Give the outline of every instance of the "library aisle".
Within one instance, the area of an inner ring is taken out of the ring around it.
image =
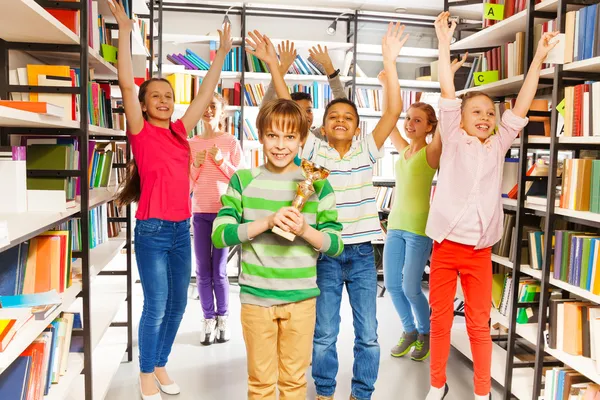
[[[246,398],[246,354],[240,320],[239,286],[230,285],[230,313],[229,322],[233,339],[229,343],[201,346],[200,339],[202,313],[199,301],[192,299],[196,292],[195,286],[189,286],[188,305],[167,366],[171,377],[181,386],[182,392],[177,396],[163,396],[179,400],[200,400],[217,399],[236,400]],[[389,349],[395,345],[402,331],[401,324],[392,303],[388,293],[377,301],[378,330],[381,353],[379,376],[373,400],[406,400],[425,399],[429,386],[429,360],[419,363],[406,358],[397,359],[390,356]],[[137,332],[143,299],[140,283],[133,286],[134,362],[122,363],[111,384],[105,400],[127,400],[139,398],[139,390],[137,386],[138,366]],[[347,295],[344,290],[341,315],[342,321],[338,343],[338,354],[340,362],[336,399],[344,400],[349,398],[352,373],[352,349],[354,337],[352,323],[352,317]],[[447,368],[450,391],[445,400],[461,400],[473,398],[472,362],[452,346]],[[308,399],[315,399],[315,389],[308,369]],[[501,387],[493,381],[492,394],[494,399],[501,399]],[[464,318],[458,316],[455,320],[455,327],[464,325]],[[121,257],[113,263],[125,262],[125,258]],[[134,258],[133,272],[135,277],[137,271]]]

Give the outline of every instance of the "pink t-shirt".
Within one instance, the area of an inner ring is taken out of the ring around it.
[[[221,154],[223,158],[223,163],[218,166],[213,160],[211,156],[207,154],[204,164],[197,168],[192,167],[191,174],[193,195],[192,210],[195,213],[218,213],[221,208],[220,198],[226,192],[230,179],[238,168],[240,168],[242,161],[242,151],[239,143],[233,135],[225,133],[218,136],[207,139],[197,136],[189,140],[193,161],[197,152],[211,149],[215,145],[221,150]]]
[[[153,218],[176,222],[191,218],[191,201],[189,181],[190,154],[186,130],[181,120],[171,123],[171,130],[155,126],[145,121],[143,129],[136,135],[132,135],[128,131],[128,135],[141,179],[141,194],[135,218],[143,220]]]

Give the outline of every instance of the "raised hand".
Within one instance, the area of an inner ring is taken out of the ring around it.
[[[382,51],[384,62],[388,61],[392,61],[395,63],[398,56],[403,46],[409,38],[408,34],[404,36],[402,35],[406,27],[399,22],[395,23],[390,23],[388,27],[388,31],[382,40]]]
[[[265,62],[268,66],[275,65],[279,66],[279,63],[275,49],[271,41],[266,35],[262,35],[258,30],[248,33],[249,37],[250,38],[246,38],[246,43],[249,47],[246,48],[246,51],[250,54],[255,56]]]
[[[329,75],[335,71],[332,61],[329,55],[327,46],[324,46],[324,50],[320,45],[312,47],[309,51],[309,55],[317,62],[322,65],[328,74]]]
[[[294,42],[287,40],[279,44],[278,43],[278,48],[280,63],[280,71],[282,75],[286,74],[291,66],[294,62],[297,56],[297,52],[295,48]]]
[[[232,47],[231,26],[229,23],[226,23],[223,28],[223,31],[219,30],[218,29],[219,36],[220,46],[218,51],[225,53],[223,54],[228,54]]]
[[[197,169],[198,168],[203,165],[206,159],[207,150],[203,150],[196,153],[194,159],[194,165]]]
[[[449,19],[450,13],[447,11],[439,14],[434,23],[436,34],[440,45],[441,44],[450,45],[452,40],[453,34],[456,28],[456,22],[454,19],[449,26]]]
[[[215,144],[209,151],[208,149],[208,153],[213,161],[215,162],[215,164],[219,165],[222,163],[223,159],[221,151],[219,147]]]
[[[534,59],[542,63],[544,62],[549,52],[558,44],[558,40],[552,40],[557,36],[559,31],[544,33],[540,39],[538,45]]]
[[[108,4],[110,9],[116,20],[120,30],[130,31],[133,30],[133,21],[129,17],[125,11],[123,4],[118,0],[108,0]]]
[[[460,60],[456,59],[453,60],[451,64],[451,69],[452,75],[456,75],[454,74],[460,69],[467,59],[468,55],[468,52],[466,52]]]

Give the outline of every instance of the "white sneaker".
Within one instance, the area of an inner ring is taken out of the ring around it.
[[[201,344],[204,345],[209,345],[213,344],[215,340],[216,330],[216,319],[212,318],[213,319],[205,319],[203,324]]]
[[[430,390],[425,400],[443,400],[446,396],[448,394],[449,388],[447,384],[447,383],[441,388],[436,388],[432,386],[431,385]]]
[[[219,343],[224,343],[230,340],[231,336],[230,332],[228,328],[227,323],[228,317],[226,316],[217,316],[217,329],[216,341]]]

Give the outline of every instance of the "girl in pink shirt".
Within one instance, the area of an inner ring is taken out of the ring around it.
[[[154,78],[142,83],[137,94],[134,81],[130,47],[130,37],[134,22],[130,20],[121,3],[116,0],[109,0],[109,6],[119,25],[118,58],[118,81],[122,92],[127,123],[127,135],[130,141],[134,159],[124,186],[117,199],[120,205],[138,202],[135,231],[135,254],[144,296],[143,310],[139,326],[139,357],[140,369],[139,384],[142,400],[161,400],[160,390],[171,395],[180,393],[180,387],[171,380],[165,368],[175,338],[187,304],[187,293],[191,272],[190,218],[191,214],[190,187],[190,148],[186,136],[198,123],[212,99],[225,58],[232,46],[229,23],[224,26],[223,32],[219,31],[220,47],[196,97],[182,118],[171,123],[174,106],[174,91],[167,79]]]
[[[456,98],[450,59],[450,44],[457,22],[448,23],[449,12],[442,12],[435,21],[435,28],[439,43],[439,75],[441,87],[440,112],[440,132],[442,143],[439,177],[426,228],[426,234],[434,240],[430,279],[431,333],[431,360],[430,369],[431,387],[426,400],[439,400],[444,398],[448,391],[445,372],[449,351],[457,278],[459,274],[465,299],[466,322],[473,356],[475,400],[490,399],[490,377],[492,344],[489,327],[492,281],[491,246],[501,238],[503,217],[501,197],[502,168],[505,155],[515,138],[528,122],[526,116],[537,89],[541,67],[548,53],[556,44],[550,42],[558,33],[545,33],[542,37],[513,109],[504,113],[497,129],[497,117],[492,99],[483,92],[470,92],[461,99]]]
[[[212,101],[203,116],[203,134],[194,137],[189,141],[194,161],[191,172],[193,196],[192,202],[194,237],[194,246],[196,261],[196,275],[198,290],[204,315],[201,345],[209,345],[216,341],[222,343],[229,340],[230,336],[227,324],[229,290],[227,272],[227,249],[216,249],[212,243],[211,238],[213,223],[221,206],[220,198],[226,192],[230,179],[242,162],[242,151],[239,143],[233,135],[222,131],[225,116],[224,109],[227,104],[220,94],[215,93]]]

